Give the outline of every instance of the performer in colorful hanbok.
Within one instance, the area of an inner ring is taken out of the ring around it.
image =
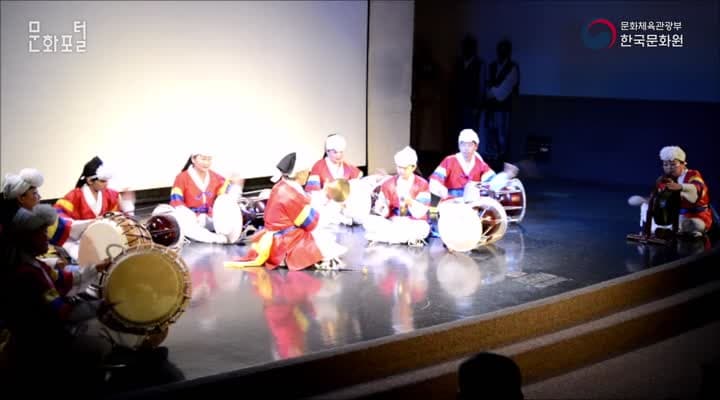
[[[112,189],[108,188],[108,182],[112,177],[112,172],[103,162],[100,158],[96,156],[86,163],[74,189],[69,192],[62,198],[57,200],[54,206],[61,218],[71,220],[74,228],[70,238],[63,245],[72,258],[76,260],[78,256],[80,237],[84,231],[95,219],[108,213],[121,211],[119,193]]]
[[[700,172],[687,167],[686,153],[678,146],[666,146],[661,149],[659,156],[662,162],[663,174],[656,181],[655,190],[657,194],[663,193],[679,193],[680,199],[678,233],[697,237],[701,236],[709,230],[713,223],[713,219],[708,188]],[[646,219],[649,198],[638,196],[632,196],[628,201],[630,205],[641,206],[640,226],[644,226]],[[652,220],[651,232],[655,232],[656,228],[670,229],[671,225],[657,225]]]
[[[317,162],[313,165],[304,190],[309,192],[322,189],[326,183],[342,178],[348,180],[360,178],[363,174],[357,167],[347,162],[344,157],[346,146],[346,139],[342,136],[338,134],[332,134],[326,138],[325,145],[325,157]]]
[[[242,228],[242,219],[239,206],[232,208],[237,208],[236,212],[222,218],[234,219],[234,221],[222,221],[225,225],[238,229],[228,229],[228,231],[216,232],[214,217],[214,205],[220,196],[226,195],[229,204],[233,202],[236,196],[231,186],[231,181],[211,169],[212,157],[207,150],[199,150],[191,154],[181,172],[176,177],[171,191],[170,205],[174,207],[173,215],[181,226],[185,236],[190,239],[201,242],[210,243],[233,243],[238,239]]]
[[[307,183],[309,171],[301,162],[297,162],[296,153],[289,153],[277,165],[278,171],[271,181],[277,182],[272,189],[264,213],[265,227],[254,236],[252,245],[247,255],[238,261],[225,263],[227,267],[267,266],[270,270],[283,265],[292,270],[297,270],[313,267],[324,269],[335,269],[341,264],[339,258],[347,249],[337,243],[334,236],[328,232],[316,229],[320,216],[318,211],[312,207],[310,197],[302,187]]]
[[[97,336],[98,332],[89,335],[87,322],[94,319],[102,300],[88,301],[69,298],[75,293],[79,293],[96,280],[98,273],[110,265],[107,261],[81,269],[72,271],[48,265],[37,257],[48,252],[48,227],[54,224],[58,217],[57,212],[50,205],[38,204],[31,210],[20,208],[7,228],[6,246],[11,250],[3,261],[3,268],[0,272],[2,287],[0,291],[0,311],[11,333],[13,346],[11,354],[15,372],[47,375],[52,375],[50,382],[55,382],[58,367],[53,362],[60,362],[72,371],[77,372],[96,366],[110,350],[111,344]]]
[[[430,192],[444,200],[463,198],[466,185],[472,182],[487,184],[493,190],[498,190],[507,184],[508,180],[517,176],[518,168],[506,162],[503,172],[497,174],[482,158],[477,152],[479,141],[477,133],[470,129],[463,129],[458,136],[458,146],[460,151],[456,154],[445,157],[430,177],[429,182]]]
[[[3,183],[2,194],[0,225],[8,226],[21,208],[31,212],[41,199],[39,189],[44,181],[44,177],[37,169],[25,168],[17,174],[7,174]],[[43,261],[53,266],[59,261],[67,266],[71,261],[64,251],[61,247],[71,236],[77,241],[84,228],[83,224],[74,224],[70,218],[58,217],[48,229],[50,248],[49,252],[42,257]]]
[[[364,224],[367,239],[372,242],[382,242],[395,244],[400,243],[416,246],[421,246],[425,244],[424,240],[428,235],[430,227],[428,223],[428,213],[430,202],[430,195],[428,181],[414,173],[417,165],[417,153],[408,146],[395,154],[394,160],[397,167],[397,175],[385,181],[382,185],[374,207],[374,214],[367,218]]]

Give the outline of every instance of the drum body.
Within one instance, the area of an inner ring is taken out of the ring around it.
[[[80,238],[78,256],[78,266],[85,267],[99,263],[108,258],[113,258],[119,255],[123,250],[143,244],[152,243],[152,236],[145,227],[135,220],[120,213],[109,213],[97,219],[88,226]]]
[[[441,240],[450,250],[462,252],[470,251],[479,247],[493,243],[501,239],[507,230],[508,219],[504,209],[499,202],[489,197],[481,197],[474,201],[467,203],[460,201],[449,201],[441,202],[438,206],[438,230]]]
[[[514,223],[520,223],[524,217],[527,203],[525,190],[523,185],[519,179],[511,179],[505,187],[495,193],[495,199],[499,201],[502,205],[506,212],[509,222]]]
[[[366,181],[361,179],[353,179],[349,181],[350,185],[349,197],[344,202],[343,214],[352,219],[353,223],[359,224],[363,224],[371,212],[372,206],[373,187]]]
[[[236,199],[226,193],[217,197],[213,206],[213,223],[215,232],[227,237],[230,243],[234,243],[238,241],[243,233],[243,216],[241,208]]]
[[[151,216],[144,224],[144,225],[150,234],[153,242],[168,247],[179,247],[182,242],[182,234],[180,226],[175,217],[170,214],[159,214]]]
[[[465,186],[463,200],[468,203],[473,202],[485,197],[489,197],[498,201],[504,207],[509,222],[516,223],[521,222],[524,217],[527,204],[525,189],[521,181],[517,178],[508,180],[505,186],[496,191],[491,190],[488,186],[475,182],[470,182]]]
[[[99,321],[113,331],[115,340],[121,337],[127,347],[149,346],[157,346],[163,341],[171,324],[177,321],[187,308],[191,297],[191,281],[188,267],[179,255],[171,249],[151,243],[129,248],[113,260],[109,269],[101,278],[102,298],[107,306],[98,315]],[[130,343],[126,343],[133,335],[137,337]]]

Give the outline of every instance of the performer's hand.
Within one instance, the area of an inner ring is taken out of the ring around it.
[[[668,190],[675,191],[681,191],[682,189],[682,185],[678,183],[674,182],[668,182],[667,184],[666,182],[666,187]]]

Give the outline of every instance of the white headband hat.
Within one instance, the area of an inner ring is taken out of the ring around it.
[[[54,224],[58,217],[57,211],[52,206],[45,204],[37,204],[32,210],[28,210],[22,207],[18,209],[11,222],[11,229],[17,232],[31,232],[46,226],[50,226]]]
[[[342,135],[334,134],[327,137],[325,144],[326,151],[329,150],[344,151],[347,145],[346,140]]]
[[[669,161],[678,160],[684,162],[686,161],[686,155],[684,151],[680,147],[676,146],[667,146],[662,148],[659,155],[662,161]]]
[[[479,138],[477,134],[474,130],[470,129],[463,129],[460,133],[458,139],[458,143],[463,142],[474,142],[479,145]]]
[[[212,156],[214,153],[207,144],[199,143],[198,144],[193,146],[191,153],[191,157],[198,155]]]
[[[44,177],[38,170],[30,168],[26,168],[21,170],[18,174],[7,174],[2,187],[2,192],[6,199],[10,199],[17,198],[26,192],[32,187],[40,187],[44,181]]]
[[[99,180],[105,180],[105,181],[109,180],[113,177],[113,173],[111,169],[104,163],[97,168],[96,173],[92,176],[89,177],[91,178],[95,178]]]
[[[412,165],[417,165],[417,159],[418,161],[417,153],[411,147],[407,146],[395,154],[394,158],[395,164],[399,167],[406,167]]]

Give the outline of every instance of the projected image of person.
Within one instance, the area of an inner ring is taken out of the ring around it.
[[[488,69],[486,97],[480,125],[481,139],[481,147],[480,152],[485,160],[494,160],[505,161],[508,156],[510,133],[510,115],[512,111],[513,100],[519,95],[520,72],[518,64],[512,59],[512,44],[509,40],[505,39],[498,42],[496,49],[497,59],[490,64]]]
[[[415,174],[418,159],[416,151],[408,146],[395,154],[394,159],[398,174],[387,180],[381,185],[380,192],[374,206],[374,215],[369,216],[364,224],[366,239],[371,242],[378,242],[396,244],[407,244],[413,246],[423,246],[430,230],[428,222],[428,214],[431,197],[427,180]]]
[[[257,266],[264,266],[272,270],[284,264],[290,270],[298,270],[314,267],[318,269],[338,269],[341,265],[340,258],[348,249],[337,243],[334,235],[324,229],[317,229],[320,218],[319,212],[311,205],[311,198],[305,191],[303,187],[307,182],[310,171],[309,164],[297,160],[297,156],[295,152],[285,155],[276,166],[278,171],[272,178],[272,182],[277,182],[272,189],[264,212],[265,227],[253,237],[253,242],[247,255],[236,261],[226,262],[226,267],[239,268]]]
[[[209,243],[231,243],[238,239],[238,235],[242,228],[242,220],[239,207],[235,203],[236,212],[220,218],[234,218],[236,221],[214,221],[214,207],[219,197],[233,191],[232,182],[210,168],[212,164],[212,157],[209,150],[195,150],[189,157],[181,171],[176,177],[171,190],[170,205],[175,208],[172,214],[177,220],[187,238],[200,242]],[[221,222],[237,229],[231,229],[235,234],[228,234],[216,232],[215,222]]]

